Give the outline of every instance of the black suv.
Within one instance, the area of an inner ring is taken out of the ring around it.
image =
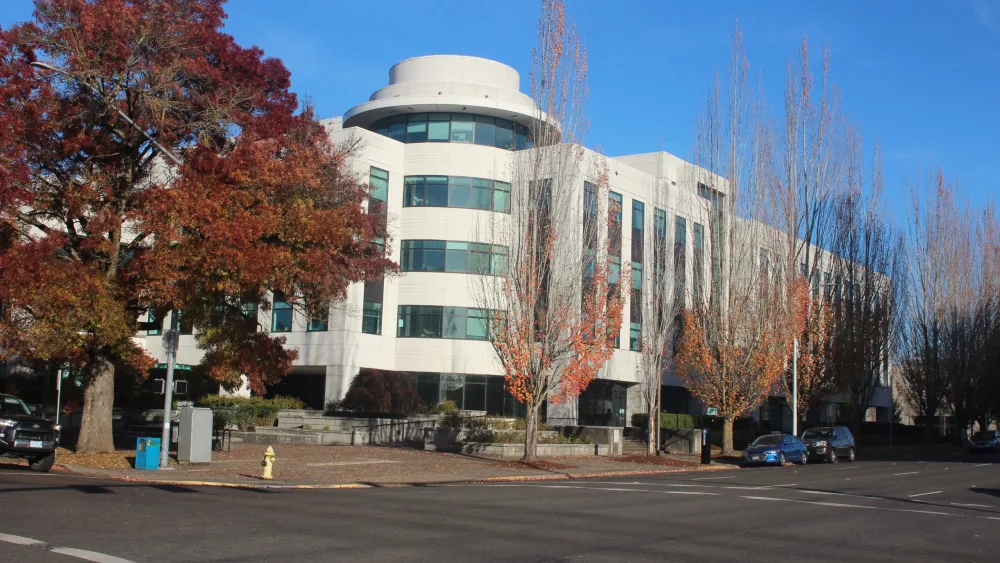
[[[60,436],[60,427],[51,421],[32,415],[30,410],[18,397],[0,394],[0,456],[25,458],[29,460],[29,466],[33,471],[48,472],[53,465]]]
[[[855,440],[848,427],[838,426],[832,427],[819,427],[806,430],[800,438],[806,444],[810,458],[821,458],[831,463],[836,463],[841,456],[852,463],[855,459]]]

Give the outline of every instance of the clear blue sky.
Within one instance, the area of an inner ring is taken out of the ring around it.
[[[579,24],[590,54],[589,144],[612,156],[663,149],[686,158],[691,154],[693,121],[703,101],[713,69],[726,65],[730,33],[737,17],[742,22],[750,65],[762,74],[769,106],[780,108],[786,61],[794,56],[804,33],[817,53],[822,44],[832,49],[832,76],[843,92],[843,105],[863,129],[866,142],[879,141],[884,148],[889,202],[903,204],[904,184],[917,176],[917,166],[941,165],[948,176],[960,178],[964,192],[977,206],[1000,193],[1000,149],[1000,0],[879,0],[801,1],[785,0],[689,2],[654,0],[618,2],[567,0],[571,17]],[[360,2],[313,0],[235,0],[229,3],[227,29],[241,44],[261,46],[268,55],[281,58],[292,73],[294,91],[311,99],[323,117],[340,115],[386,84],[390,65],[402,59],[427,54],[467,54],[499,60],[528,75],[538,0],[383,0]],[[3,27],[31,17],[31,0],[3,0],[0,22]]]

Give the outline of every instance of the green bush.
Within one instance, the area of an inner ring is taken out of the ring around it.
[[[251,431],[256,426],[269,426],[273,425],[277,417],[278,412],[283,409],[302,409],[305,405],[300,400],[290,397],[276,397],[272,399],[266,399],[262,397],[248,397],[221,395],[208,395],[196,401],[199,406],[212,408],[215,428],[235,427],[243,431]]]
[[[339,407],[347,411],[370,414],[408,414],[420,412],[423,407],[422,401],[417,394],[411,376],[405,373],[362,368],[353,379],[347,392]]]

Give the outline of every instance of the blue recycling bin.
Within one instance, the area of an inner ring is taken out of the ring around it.
[[[139,437],[137,440],[135,464],[135,469],[144,470],[157,470],[159,463],[161,442],[161,438],[143,437]]]

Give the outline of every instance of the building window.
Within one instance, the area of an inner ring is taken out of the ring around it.
[[[632,212],[631,254],[632,260],[631,264],[632,282],[630,305],[630,337],[629,350],[638,351],[640,347],[642,316],[643,285],[644,267],[643,263],[645,231],[644,203],[633,199]]]
[[[328,331],[329,309],[326,305],[316,316],[312,316],[309,321],[307,327],[307,331],[314,332]]]
[[[386,203],[388,195],[388,188],[389,174],[387,171],[374,167],[370,167],[370,176],[369,180],[370,190],[369,198]]]
[[[704,238],[703,225],[694,222],[693,234],[694,232],[694,281],[694,301],[696,305],[700,307],[703,303],[704,267]]]
[[[371,301],[363,301],[362,332],[367,334],[380,335],[382,327],[382,303]]]
[[[675,220],[674,253],[674,301],[677,305],[678,310],[686,304],[686,239],[687,234],[686,223],[686,219],[676,215]]]
[[[372,128],[375,132],[404,143],[445,142],[483,145],[512,150],[520,150],[532,147],[528,128],[507,120],[488,116],[457,113],[415,113],[407,115],[389,117],[376,122]]]
[[[419,271],[463,273],[489,275],[501,275],[505,273],[507,265],[508,250],[505,246],[459,241],[405,240],[401,242],[401,270],[415,272]]]
[[[190,319],[185,319],[180,309],[174,309],[171,314],[171,329],[176,331],[181,335],[191,335],[193,332],[193,325]]]
[[[397,337],[418,338],[436,338],[478,340],[487,340],[490,318],[486,310],[474,308],[431,306],[399,306]]]
[[[272,308],[272,323],[271,332],[291,332],[292,328],[293,310],[291,303],[288,302],[286,296],[280,292],[273,293]]]
[[[155,310],[149,310],[147,314],[147,323],[156,323],[157,328],[149,329],[147,331],[147,335],[153,336],[162,334],[162,319],[158,319]]]
[[[510,209],[510,183],[478,178],[438,176],[405,176],[404,181],[404,196],[403,207],[444,207],[480,209],[508,213]]]

